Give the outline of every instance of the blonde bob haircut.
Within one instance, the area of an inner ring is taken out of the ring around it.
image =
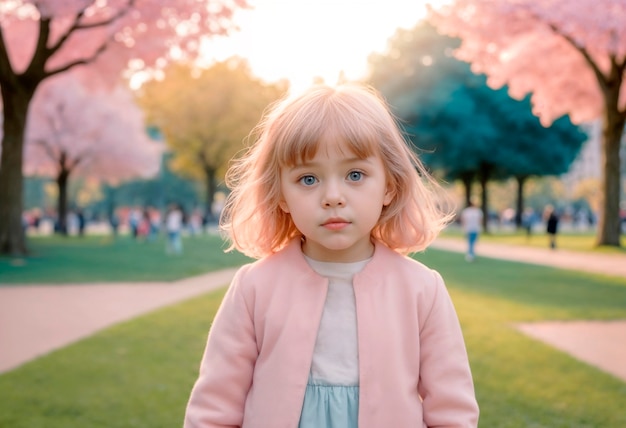
[[[424,250],[452,218],[452,210],[441,208],[447,205],[444,191],[427,172],[410,147],[388,106],[381,96],[371,87],[353,84],[345,84],[334,87],[322,85],[313,86],[298,96],[285,98],[272,106],[249,137],[253,142],[242,156],[233,161],[226,175],[226,184],[231,190],[220,219],[220,225],[230,242],[229,250],[235,249],[253,258],[260,258],[279,251],[292,239],[302,236],[289,215],[279,207],[281,196],[280,168],[295,166],[313,158],[319,148],[334,145],[361,158],[378,156],[382,159],[386,172],[387,185],[394,195],[391,203],[383,209],[378,223],[372,231],[372,237],[402,254]]]

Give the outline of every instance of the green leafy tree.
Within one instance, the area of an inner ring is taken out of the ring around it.
[[[198,201],[198,183],[189,179],[185,179],[174,173],[168,168],[167,161],[173,155],[164,154],[159,175],[149,179],[135,179],[116,185],[104,184],[103,189],[103,198],[92,205],[92,210],[104,215],[110,219],[118,207],[152,207],[164,212],[169,203],[174,202],[181,204],[187,213],[196,206]]]
[[[247,62],[240,58],[234,57],[204,69],[185,64],[173,64],[166,68],[162,79],[147,81],[138,92],[139,102],[145,110],[148,122],[162,132],[173,155],[171,165],[173,170],[191,178],[202,180],[206,187],[206,213],[210,216],[218,181],[223,176],[229,160],[244,148],[245,139],[260,119],[265,108],[287,91],[287,83],[267,84],[253,76]]]
[[[481,186],[483,210],[486,215],[488,203],[487,185],[488,181],[518,177],[519,186],[518,212],[523,210],[523,185],[527,177],[534,175],[553,175],[565,172],[579,151],[586,136],[564,116],[547,129],[532,114],[528,98],[518,102],[511,98],[504,89],[493,90],[487,86],[485,76],[472,73],[469,65],[454,58],[453,52],[460,42],[456,39],[441,35],[428,23],[421,23],[411,30],[399,30],[391,40],[389,51],[383,55],[375,55],[370,58],[371,70],[370,80],[387,98],[405,124],[407,132],[421,152],[421,157],[429,167],[440,172],[446,180],[462,180],[466,189],[466,201],[470,199],[472,182],[478,180]]]
[[[489,76],[489,83],[493,88],[507,84],[511,94],[517,98],[532,93],[533,111],[546,125],[567,112],[578,123],[601,119],[602,129],[600,140],[602,151],[602,200],[596,238],[596,245],[620,246],[621,149],[626,123],[626,34],[623,29],[626,16],[626,2],[619,0],[543,0],[453,0],[438,8],[431,8],[430,20],[444,33],[461,38],[463,42],[455,53],[459,58],[472,63],[472,68]]]

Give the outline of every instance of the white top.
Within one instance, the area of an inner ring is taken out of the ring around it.
[[[354,275],[363,269],[369,260],[347,263],[321,262],[305,257],[308,263],[317,273],[329,279],[329,286],[319,328],[312,359],[311,376],[313,382],[323,384],[353,386],[359,384],[357,327],[355,297],[352,281]]]
[[[480,232],[482,228],[482,224],[483,214],[481,210],[477,207],[469,206],[463,210],[461,214],[461,223],[465,232]]]
[[[166,230],[169,232],[179,232],[182,228],[182,224],[183,216],[181,210],[175,209],[169,212],[166,217]]]

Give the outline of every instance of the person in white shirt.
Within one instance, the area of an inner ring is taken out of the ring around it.
[[[483,213],[471,199],[468,205],[461,213],[461,224],[467,240],[467,246],[466,259],[469,263],[475,259],[475,244],[482,229]]]
[[[182,243],[181,234],[183,226],[183,214],[182,210],[178,204],[171,204],[166,215],[165,222],[167,237],[167,245],[166,250],[168,254],[173,253],[178,254],[182,253]]]

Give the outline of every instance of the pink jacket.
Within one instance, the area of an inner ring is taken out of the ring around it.
[[[212,325],[197,381],[192,391],[185,417],[185,428],[233,427],[256,428],[295,428],[298,424],[313,351],[328,285],[327,280],[314,272],[303,258],[299,240],[294,240],[287,248],[273,255],[241,268],[233,280]],[[358,329],[359,371],[359,428],[445,427],[476,427],[479,413],[462,333],[454,307],[440,275],[434,271],[377,243],[373,258],[354,279]]]

